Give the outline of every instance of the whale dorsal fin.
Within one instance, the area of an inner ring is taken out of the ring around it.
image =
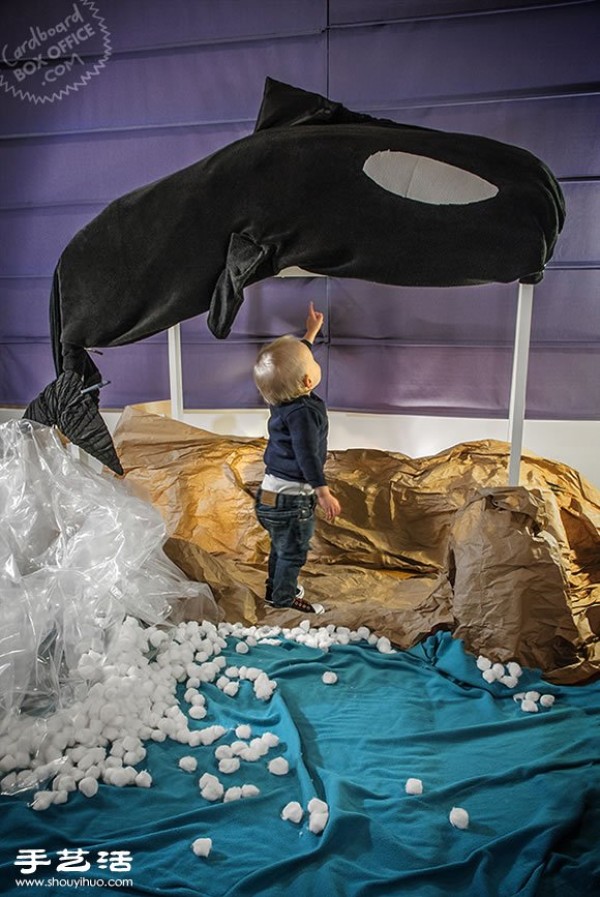
[[[380,126],[403,127],[411,130],[416,128],[410,125],[401,125],[393,120],[378,118],[350,110],[341,103],[332,101],[321,95],[266,77],[263,98],[256,122],[254,132],[283,127],[295,127],[308,125],[347,124],[376,124]]]

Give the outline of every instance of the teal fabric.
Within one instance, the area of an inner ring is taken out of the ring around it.
[[[228,663],[258,666],[279,683],[270,703],[256,700],[250,682],[243,682],[237,697],[228,697],[212,685],[204,686],[209,714],[202,722],[189,721],[191,727],[219,723],[231,730],[213,746],[196,748],[172,742],[150,743],[144,764],[155,780],[152,789],[101,787],[95,799],[72,793],[68,804],[37,813],[27,807],[30,794],[1,798],[0,893],[23,893],[15,878],[43,879],[132,879],[131,887],[109,887],[112,894],[220,897],[371,897],[469,895],[476,897],[578,897],[600,894],[600,682],[570,688],[547,685],[534,670],[526,670],[519,685],[556,695],[556,705],[535,715],[522,712],[509,691],[496,683],[488,686],[460,642],[441,632],[410,650],[386,655],[363,643],[335,647],[326,653],[285,641],[281,646],[259,645],[242,657],[235,653],[235,639],[229,638]],[[219,775],[214,747],[237,739],[232,729],[244,722],[251,724],[253,737],[272,730],[282,741],[257,763],[243,762],[238,773]],[[197,779],[205,771],[216,773],[226,786],[252,783],[262,789],[258,797],[226,803],[209,803],[200,796]],[[284,804],[297,799],[304,807],[314,795],[328,802],[331,817],[323,834],[315,835],[307,829],[307,815],[299,826],[279,818]],[[89,871],[55,872],[58,850],[80,847],[89,851]],[[19,849],[43,849],[53,864],[25,877],[14,863]],[[131,852],[131,871],[100,870],[95,859],[100,850]],[[26,886],[32,894],[98,894],[100,887]],[[447,817],[453,805],[465,808],[471,817],[468,830],[453,829]],[[290,773],[280,777],[267,772],[267,760],[282,754],[290,761]],[[196,857],[189,846],[198,837],[212,837],[214,847],[208,858]],[[198,758],[198,772],[184,774],[177,761],[190,753]],[[421,778],[425,789],[420,797],[405,794],[407,777]],[[336,685],[325,685],[320,677],[328,669],[339,676]]]

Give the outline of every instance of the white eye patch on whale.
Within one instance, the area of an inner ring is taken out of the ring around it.
[[[381,188],[406,199],[433,205],[464,205],[484,201],[495,197],[499,192],[497,187],[479,176],[450,164],[429,157],[401,151],[383,150],[369,155],[363,166],[363,172]]]

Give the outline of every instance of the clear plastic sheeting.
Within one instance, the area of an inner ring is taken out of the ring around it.
[[[165,621],[174,599],[203,597],[209,613],[217,610],[209,586],[188,580],[161,550],[168,533],[159,511],[132,494],[125,483],[96,471],[74,457],[62,443],[57,431],[23,420],[12,420],[0,427],[0,731],[6,727],[10,715],[21,711],[40,717],[67,706],[86,684],[81,674],[89,656],[101,663],[115,634],[128,614],[150,625]]]

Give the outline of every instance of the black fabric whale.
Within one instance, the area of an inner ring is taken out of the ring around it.
[[[82,379],[82,389],[102,379],[85,351],[87,347],[118,346],[139,340],[208,310],[208,325],[217,338],[227,337],[243,299],[244,287],[294,265],[315,273],[402,285],[442,286],[540,280],[564,221],[564,201],[558,183],[548,168],[528,151],[486,138],[414,127],[349,111],[341,104],[268,78],[254,133],[192,165],[115,200],[71,240],[58,261],[51,300],[51,328],[57,375],[73,369]],[[368,173],[369,165],[382,163],[384,171],[408,165],[413,173],[404,172],[405,196]],[[444,180],[458,175],[488,191],[474,201],[464,201]],[[25,414],[34,419],[38,408],[33,402]],[[78,443],[95,455],[93,443],[83,444],[79,433]],[[120,469],[116,457],[107,466]]]

